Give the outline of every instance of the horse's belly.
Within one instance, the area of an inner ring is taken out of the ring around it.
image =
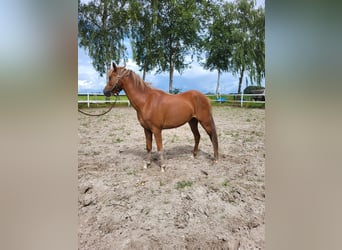
[[[163,128],[173,128],[181,126],[188,122],[193,116],[193,114],[192,110],[184,109],[178,109],[180,110],[175,110],[171,112],[168,112],[165,116],[165,118],[163,122]]]
[[[177,122],[172,122],[166,121],[163,126],[163,129],[169,129],[179,127],[183,125],[189,121],[187,120],[183,121],[185,120]]]

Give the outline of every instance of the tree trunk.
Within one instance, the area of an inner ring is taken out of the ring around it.
[[[169,93],[172,94],[173,86],[172,87],[173,83],[173,79],[174,67],[172,60],[170,63],[170,67],[169,80]]]
[[[239,83],[238,90],[238,94],[241,94],[241,90],[242,82],[244,74],[245,67],[243,66],[240,72]]]
[[[107,73],[110,69],[111,66],[109,61],[108,63],[107,61],[106,66],[106,80],[105,85],[106,85],[109,79],[108,73]],[[106,103],[107,104],[111,103],[110,102],[110,97],[105,96],[107,97],[105,97]]]
[[[220,81],[220,77],[221,73],[219,68],[218,71],[218,76],[217,80],[216,93],[216,98],[219,98],[219,93]]]
[[[143,71],[143,76],[142,78],[145,82],[146,72],[146,63],[145,61]]]

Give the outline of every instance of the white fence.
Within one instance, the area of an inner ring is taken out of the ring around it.
[[[91,103],[115,103],[113,102],[120,103],[127,103],[128,106],[130,106],[130,101],[128,100],[120,100],[120,95],[116,101],[116,99],[102,100],[97,100],[96,97],[99,96],[104,96],[104,94],[100,93],[79,93],[78,96],[87,96],[87,99],[85,100],[78,100],[78,103],[87,103],[88,108],[89,108]],[[95,98],[90,98],[92,96]]]
[[[233,99],[227,99],[223,97],[219,96],[219,98],[213,99],[211,99],[212,102],[223,103],[227,102],[228,103],[236,103],[240,105],[242,108],[244,103],[265,103],[265,94],[245,94],[241,93],[243,94],[233,94],[223,95],[226,97],[233,97]],[[130,106],[130,101],[125,99],[126,100],[120,100],[120,95],[118,99],[119,100],[114,99],[106,100],[97,100],[97,96],[104,96],[104,94],[100,93],[79,93],[78,96],[87,96],[87,100],[78,100],[78,103],[87,103],[87,106],[90,107],[90,104],[97,103],[111,103],[115,102],[120,103],[127,103],[128,106]],[[208,95],[208,97],[212,97],[216,95]],[[250,100],[248,100],[244,97],[248,97],[249,96],[252,98],[246,98]],[[95,98],[90,98],[91,96]]]
[[[244,103],[265,103],[265,98],[266,98],[265,94],[245,94],[241,93],[243,94],[228,94],[223,96],[229,97],[233,97],[233,99],[228,99],[228,100],[225,98],[220,96],[214,100],[211,101],[215,101],[219,103],[229,102],[232,103],[239,103],[242,108]],[[250,97],[252,98],[247,98],[247,101],[245,97]]]

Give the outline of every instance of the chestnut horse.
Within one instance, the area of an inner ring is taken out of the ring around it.
[[[163,156],[162,133],[162,129],[176,128],[188,122],[194,135],[195,143],[193,154],[196,158],[198,151],[198,146],[200,139],[200,134],[198,128],[198,121],[209,136],[214,148],[214,161],[218,162],[218,142],[216,130],[211,108],[210,100],[200,92],[192,90],[180,94],[172,95],[152,87],[141,79],[136,73],[123,67],[116,66],[113,62],[113,68],[108,71],[108,82],[103,91],[104,95],[108,97],[112,95],[117,95],[123,88],[132,106],[136,111],[139,122],[144,129],[146,140],[146,147],[148,155],[147,162],[144,167],[147,168],[151,163],[152,135],[154,135],[156,142],[159,155],[159,164],[163,173],[165,169],[165,165]]]

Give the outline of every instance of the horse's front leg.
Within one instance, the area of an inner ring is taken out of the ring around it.
[[[144,165],[145,170],[147,167],[151,165],[151,158],[152,142],[152,131],[147,129],[144,129],[146,141],[147,158],[147,162]]]
[[[164,172],[165,170],[166,165],[165,165],[163,153],[162,136],[162,130],[160,129],[158,129],[153,132],[154,134],[157,146],[157,150],[159,155],[159,165],[161,169],[161,172]]]

